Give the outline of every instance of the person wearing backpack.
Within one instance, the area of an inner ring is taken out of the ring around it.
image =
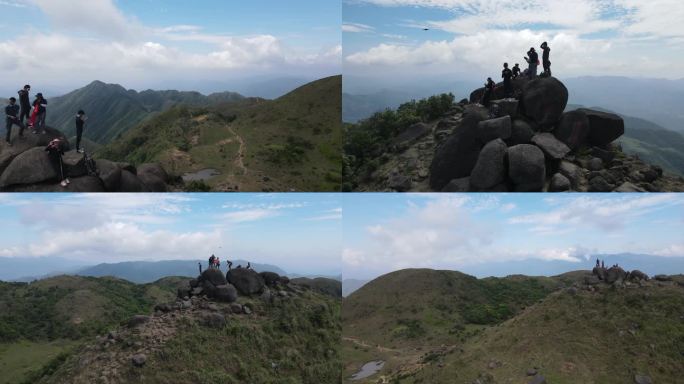
[[[19,99],[19,103],[21,107],[21,111],[19,117],[23,125],[24,120],[24,116],[28,120],[31,114],[31,105],[30,101],[29,94],[31,88],[28,84],[23,87],[23,89],[18,91]]]
[[[16,103],[16,98],[12,97],[9,100],[9,105],[5,106],[6,120],[6,141],[9,146],[12,146],[11,138],[11,134],[12,126],[16,124],[20,127],[19,136],[23,136],[24,125],[21,121],[18,116],[19,111],[19,107]]]
[[[61,182],[60,183],[62,187],[66,187],[71,181],[66,176],[64,172],[64,168],[62,160],[62,156],[64,153],[64,143],[60,138],[55,138],[46,146],[45,151],[47,151],[51,162],[56,172],[60,177]]]
[[[527,54],[528,55],[525,59],[529,66],[527,75],[531,79],[537,76],[537,67],[539,64],[538,54],[537,53],[533,47],[531,47]]]
[[[512,69],[513,79],[515,79],[519,76],[520,76],[521,71],[518,63],[516,63]]]
[[[87,117],[83,110],[79,110],[77,114],[75,119],[77,138],[76,145],[76,149],[78,153],[83,153],[85,152],[80,146],[82,138],[83,131]]]

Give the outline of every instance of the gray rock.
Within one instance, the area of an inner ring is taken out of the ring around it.
[[[596,146],[602,147],[612,142],[624,134],[624,120],[619,116],[615,114],[581,108],[577,110],[585,113],[589,121],[590,128],[588,138],[588,142]]]
[[[595,158],[590,159],[588,165],[588,169],[591,171],[599,171],[603,169],[604,169],[603,162],[600,158],[593,157]]]
[[[651,378],[649,376],[645,375],[636,374],[635,376],[634,374],[634,383],[637,384],[653,384],[653,382]]]
[[[280,275],[274,272],[264,271],[266,272],[261,272],[259,273],[267,286],[275,286],[279,283],[280,279]]]
[[[120,188],[122,169],[115,163],[111,161],[107,160],[98,159],[96,162],[96,166],[99,172],[98,176],[103,182],[106,191],[110,192],[114,192],[119,190]]]
[[[543,128],[553,126],[560,120],[568,101],[568,90],[560,81],[553,77],[547,77],[545,78],[536,78],[526,83],[522,88],[522,94],[521,98],[522,106],[525,115]]]
[[[534,376],[538,374],[536,373],[538,373],[536,369],[528,369],[526,373],[527,376]]]
[[[242,314],[243,312],[243,306],[239,304],[235,303],[232,303],[230,307],[232,313],[237,314]]]
[[[201,275],[200,280],[209,282],[215,286],[223,285],[227,284],[227,280],[222,271],[218,269],[211,268],[203,271]]]
[[[669,276],[662,274],[658,274],[660,275],[655,275],[654,278],[655,280],[664,282],[667,281],[672,281],[672,278]]]
[[[514,119],[512,126],[512,131],[510,139],[507,141],[510,146],[521,144],[527,144],[531,143],[532,137],[534,136],[534,132],[531,126],[526,121],[519,119]]]
[[[589,181],[589,192],[609,192],[613,190],[613,186],[607,182],[603,176],[596,176]]]
[[[420,122],[410,126],[403,131],[393,140],[392,145],[401,146],[410,145],[424,136],[430,132],[430,127],[424,123]]]
[[[571,190],[571,183],[569,179],[560,173],[557,173],[552,176],[549,187],[549,192],[563,192]]]
[[[600,280],[598,276],[593,275],[591,276],[586,276],[584,279],[584,283],[587,285],[592,285],[590,286],[597,285],[600,283]]]
[[[213,295],[214,298],[220,301],[225,302],[233,302],[237,300],[238,295],[237,291],[234,286],[228,284],[225,285],[220,285],[216,286],[216,289]]]
[[[226,320],[224,316],[219,313],[213,312],[203,314],[200,318],[200,324],[207,327],[216,328],[223,328],[226,324]]]
[[[508,148],[509,178],[516,186],[516,191],[541,191],[544,185],[545,179],[545,161],[543,152],[537,146],[528,144],[519,144]]]
[[[146,323],[150,320],[149,316],[140,315],[136,315],[132,317],[131,317],[128,322],[128,327],[133,328]]]
[[[532,142],[540,148],[549,159],[559,160],[563,158],[570,152],[570,148],[562,142],[556,138],[553,134],[549,133],[539,133],[532,137]]]
[[[146,163],[148,164],[143,164],[137,168],[137,175],[140,180],[147,188],[150,192],[167,192],[166,180],[168,180],[168,176],[165,170],[159,164],[153,163]]]
[[[252,269],[239,268],[230,270],[227,274],[227,280],[237,289],[240,294],[248,295],[260,294],[263,290],[265,286],[264,279]]]
[[[450,181],[442,190],[442,192],[470,192],[470,177],[465,177],[463,178],[455,179]]]
[[[570,181],[572,188],[577,188],[580,182],[582,175],[580,167],[569,161],[564,160],[560,163],[558,172],[564,176]]]
[[[612,267],[608,269],[607,268],[605,279],[606,283],[611,284],[618,281],[619,280],[624,280],[627,276],[627,274],[622,268],[618,267]]]
[[[411,189],[412,183],[410,177],[396,173],[398,174],[393,174],[389,176],[388,183],[389,187],[399,192],[403,192],[407,191]]]
[[[144,184],[142,182],[136,175],[125,169],[122,169],[121,174],[120,182],[118,192],[149,192],[149,188]]]
[[[490,141],[485,146],[480,154],[477,162],[470,177],[470,185],[477,190],[486,190],[504,182],[506,174],[505,165],[505,159],[508,148],[501,138]]]
[[[16,156],[7,167],[0,178],[0,188],[4,188],[14,185],[19,185],[34,184],[49,181],[57,181],[58,175],[50,160],[46,151],[40,147],[34,147]]]
[[[577,294],[578,292],[577,288],[575,287],[570,287],[566,289],[566,291],[568,294],[573,296]]]
[[[607,164],[611,162],[615,157],[616,153],[610,150],[605,149],[597,147],[592,147],[591,150],[591,154],[593,157],[600,158],[603,162]]]
[[[639,192],[647,192],[644,189],[637,186],[630,182],[624,182],[618,187],[613,191],[616,192],[624,192],[628,193]]]
[[[532,379],[528,384],[547,384],[547,382],[544,376],[538,374],[534,377]]]
[[[517,116],[518,111],[519,101],[515,99],[511,98],[506,99],[494,100],[490,102],[490,106],[494,109],[495,107],[499,112],[499,116],[503,116],[507,115],[513,118]]]
[[[135,354],[137,355],[133,355],[131,359],[133,365],[137,367],[141,367],[145,365],[147,358],[145,354]]]
[[[563,113],[563,114],[557,127],[553,132],[556,137],[557,138],[568,146],[571,150],[575,150],[585,143],[589,133],[589,120],[584,112],[580,111],[571,111]]]
[[[87,167],[86,167],[84,155],[73,150],[66,152],[63,156],[63,162],[65,173],[68,177],[73,177],[73,178],[87,175]]]
[[[511,137],[512,131],[512,124],[510,116],[505,116],[499,118],[491,119],[479,122],[478,125],[477,136],[481,143],[487,143],[498,138],[505,140]]]

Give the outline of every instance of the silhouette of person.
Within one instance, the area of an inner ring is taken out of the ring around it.
[[[202,266],[201,262],[198,262],[199,272],[201,275],[202,273]]]
[[[599,268],[600,266],[600,262],[598,258],[596,261],[596,268]]]
[[[502,77],[504,80],[504,97],[511,97],[513,93],[512,83],[511,80],[513,76],[513,72],[508,67],[508,63],[504,63],[504,68],[502,72]]]
[[[482,97],[481,104],[485,106],[489,106],[489,103],[493,94],[496,83],[495,85],[494,81],[490,78],[492,77],[488,77],[487,80],[485,84],[485,90]]]
[[[513,79],[518,78],[516,77],[520,76],[521,70],[518,63],[516,63],[512,69],[513,77]]]
[[[549,60],[550,51],[550,47],[548,46],[547,42],[543,42],[541,46],[542,50],[543,50],[542,59],[543,68],[544,74],[545,76],[550,77],[551,76],[551,72],[550,67],[551,63]]]
[[[533,78],[536,77],[537,73],[537,67],[539,63],[538,55],[534,48],[532,46],[527,53],[528,56],[525,59],[529,66],[528,68],[528,72],[527,74],[529,78]]]
[[[603,260],[601,263],[601,268],[605,268],[605,265]]]

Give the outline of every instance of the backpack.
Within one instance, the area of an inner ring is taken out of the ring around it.
[[[91,157],[90,157],[85,151],[83,155],[84,159],[84,163],[86,167],[87,173],[88,175],[93,176],[98,176],[99,174],[98,169],[97,171],[95,160]]]

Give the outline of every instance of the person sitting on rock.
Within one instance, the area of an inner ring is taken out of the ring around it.
[[[550,67],[551,63],[549,60],[550,51],[550,47],[548,46],[547,42],[543,42],[541,46],[541,47],[543,51],[542,57],[543,71],[545,77],[549,77],[551,76],[551,72]]]
[[[9,146],[12,146],[11,138],[11,134],[12,126],[16,124],[20,127],[19,136],[23,136],[23,132],[25,127],[21,120],[18,116],[20,108],[16,103],[16,98],[12,97],[9,100],[9,105],[5,106],[6,120],[6,141]]]
[[[527,53],[528,56],[524,58],[528,64],[529,65],[528,70],[527,77],[532,78],[536,77],[537,73],[537,67],[539,64],[538,54],[537,53],[533,47],[531,47],[529,51]]]
[[[64,142],[58,138],[55,138],[46,146],[45,151],[47,151],[51,162],[56,172],[60,177],[61,182],[60,183],[62,187],[66,187],[71,181],[65,176],[63,164],[62,160],[62,156],[64,153]]]
[[[518,63],[516,63],[512,69],[513,77],[513,79],[518,78],[516,77],[520,76],[521,71]]]
[[[512,96],[513,92],[512,84],[511,80],[513,76],[513,72],[508,67],[508,63],[504,63],[504,68],[502,71],[502,77],[504,80],[504,97],[507,98]]]
[[[485,85],[485,90],[482,96],[481,103],[482,105],[486,107],[488,106],[494,91],[495,85],[496,85],[491,78],[492,77],[488,77],[486,82]]]

